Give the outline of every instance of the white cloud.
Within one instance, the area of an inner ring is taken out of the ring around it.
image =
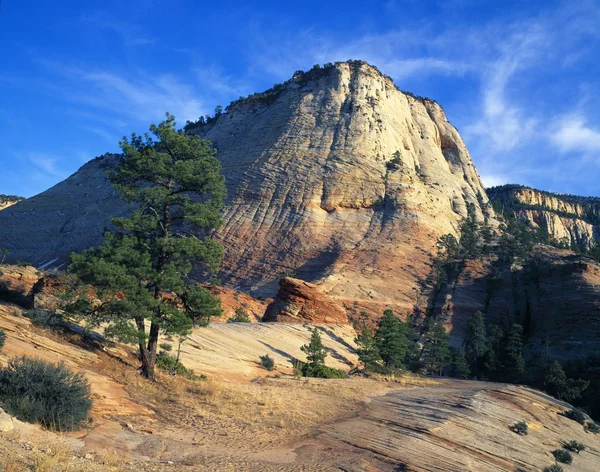
[[[45,60],[37,61],[62,78],[64,82],[54,81],[53,86],[80,108],[77,112],[91,117],[96,113],[98,121],[106,121],[106,110],[112,112],[112,120],[131,127],[131,123],[149,122],[162,119],[167,111],[176,116],[180,124],[188,120],[194,120],[207,111],[193,86],[172,74],[157,74],[141,69],[130,70],[126,74],[85,67],[68,65],[62,63]],[[90,108],[96,111],[90,113]]]
[[[56,177],[64,177],[64,173],[58,168],[57,164],[59,161],[59,159],[53,156],[37,153],[30,153],[28,157],[29,159],[34,165],[38,171],[47,176]]]
[[[481,174],[481,179],[485,187],[491,187],[511,183],[511,180],[505,176],[498,174],[488,173],[486,174]]]
[[[584,116],[577,114],[573,114],[564,117],[559,120],[553,132],[550,137],[551,141],[563,152],[580,152],[584,153],[593,152],[600,152],[600,130],[590,127]]]

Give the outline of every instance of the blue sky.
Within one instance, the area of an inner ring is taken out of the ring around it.
[[[314,64],[354,58],[368,60],[394,79],[400,88],[436,99],[463,136],[486,185],[514,182],[553,191],[600,196],[600,2],[445,0],[254,2],[205,2],[188,0],[72,1],[3,0],[0,17],[0,193],[30,196],[46,189],[73,173],[86,161],[105,152],[118,150],[117,142],[123,135],[146,130],[150,123],[159,121],[168,109],[182,124],[242,95],[263,90],[290,77],[296,69],[308,69]]]

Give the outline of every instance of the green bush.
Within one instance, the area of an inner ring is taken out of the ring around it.
[[[342,370],[334,368],[329,367],[323,364],[317,364],[305,363],[302,367],[302,376],[306,377],[321,378],[345,378],[347,377],[346,373]]]
[[[248,314],[243,308],[239,307],[235,310],[235,315],[231,318],[226,321],[229,322],[238,322],[249,323],[251,322],[250,318]]]
[[[577,422],[582,425],[585,425],[586,421],[586,415],[580,410],[576,409],[572,409],[563,413],[564,416]]]
[[[159,346],[163,351],[168,352],[172,351],[172,345],[168,343],[161,343]]]
[[[260,357],[261,364],[266,370],[271,371],[274,369],[275,364],[274,359],[269,356],[268,354],[265,355]]]
[[[5,343],[6,337],[4,330],[0,329],[0,350],[3,348]]]
[[[546,467],[543,470],[543,472],[564,472],[564,470],[561,466],[557,465],[554,465]]]
[[[568,450],[573,452],[578,453],[584,450],[585,450],[585,445],[574,440],[572,440],[564,445],[564,448]]]
[[[157,367],[168,372],[172,375],[180,375],[188,378],[192,380],[196,380],[203,377],[202,376],[198,376],[188,369],[175,358],[163,352],[157,355],[157,359],[156,363]]]
[[[592,422],[588,422],[586,426],[586,430],[592,433],[596,434],[600,433],[600,425],[599,425],[596,423]]]
[[[552,452],[552,453],[557,461],[563,463],[567,464],[571,464],[572,462],[572,457],[571,453],[562,449],[558,449]]]
[[[25,357],[11,359],[7,368],[0,370],[0,399],[9,413],[24,421],[39,423],[48,428],[62,431],[74,429],[87,419],[92,405],[90,394],[89,385],[83,374],[72,372],[62,364],[55,365],[41,360]]]
[[[511,430],[516,433],[520,435],[527,435],[528,433],[528,425],[523,421],[516,423],[510,427]]]

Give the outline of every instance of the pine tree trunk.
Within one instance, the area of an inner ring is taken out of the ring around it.
[[[140,370],[143,376],[151,380],[155,380],[155,369],[157,354],[159,326],[153,322],[150,327],[150,331],[147,344],[146,346],[142,340],[139,344],[140,357],[142,366]],[[136,319],[136,323],[140,331],[145,329],[144,319],[140,319]]]

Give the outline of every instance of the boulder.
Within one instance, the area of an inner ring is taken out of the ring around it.
[[[301,323],[321,323],[348,324],[348,319],[345,309],[324,293],[314,284],[302,280],[286,277],[279,281],[280,288],[274,301],[268,306],[262,321],[271,321]]]
[[[6,432],[10,431],[14,429],[14,425],[11,417],[1,409],[0,410],[0,433]]]

